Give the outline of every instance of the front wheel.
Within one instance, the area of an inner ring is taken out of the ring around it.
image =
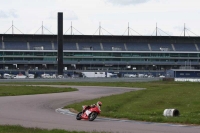
[[[95,112],[91,112],[93,113],[90,113],[89,117],[89,121],[93,121],[97,116],[99,114]]]
[[[82,112],[79,112],[76,117],[77,120],[81,120],[81,118]]]

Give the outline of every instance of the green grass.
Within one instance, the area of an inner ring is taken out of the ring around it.
[[[88,132],[79,131],[81,132],[75,131],[70,131],[60,130],[56,129],[50,130],[35,128],[25,128],[21,126],[17,126],[3,125],[4,126],[0,125],[0,133],[86,133]],[[96,132],[91,132],[94,133],[98,133]]]
[[[97,99],[86,101],[79,103],[74,104],[64,107],[67,108],[73,108],[79,111],[81,110],[82,105],[89,105],[99,100],[103,102],[102,111],[101,115],[103,116],[117,118],[126,118],[126,119],[143,121],[160,122],[178,123],[187,124],[200,124],[200,83],[180,82],[148,82],[146,83],[114,83],[116,84],[108,83],[97,83],[96,85],[115,86],[136,87],[147,88],[146,90],[134,91],[118,95],[113,95],[108,97],[104,97]],[[164,117],[163,114],[164,109],[168,109],[173,108],[180,110],[180,117]],[[94,85],[93,83],[87,83],[87,85]],[[80,83],[83,84],[85,83]]]
[[[55,84],[60,85],[95,86],[109,86],[124,87],[128,87],[147,88],[146,90],[136,91],[126,93],[118,95],[113,95],[108,97],[104,97],[97,99],[86,101],[67,106],[65,108],[73,108],[79,111],[81,110],[82,105],[96,103],[97,100],[103,101],[102,113],[101,114],[102,116],[118,118],[123,118],[133,120],[145,121],[158,122],[179,123],[186,124],[196,124],[200,125],[200,83],[182,82],[176,82],[158,81],[156,82],[118,82],[108,83],[80,82],[79,83],[73,82],[48,83],[17,83],[22,85],[31,84],[46,84],[51,85]],[[169,108],[177,108],[180,112],[180,117],[164,117],[163,114],[164,109],[168,109]],[[46,87],[49,88],[51,87]]]
[[[30,86],[17,86],[11,85],[9,86],[0,86],[0,96],[10,96],[25,95],[41,94],[53,93],[68,92],[72,91],[76,91],[78,89],[72,88],[62,88],[50,87],[46,87]]]

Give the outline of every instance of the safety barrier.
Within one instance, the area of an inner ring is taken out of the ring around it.
[[[165,109],[163,113],[164,116],[169,117],[176,117],[180,115],[180,114],[179,110],[175,109]]]

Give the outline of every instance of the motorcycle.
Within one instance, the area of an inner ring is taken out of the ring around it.
[[[88,106],[83,106],[83,110],[77,114],[76,119],[79,120],[83,119],[87,120],[92,121],[100,114],[101,110],[96,106],[90,108],[86,110],[84,109]]]

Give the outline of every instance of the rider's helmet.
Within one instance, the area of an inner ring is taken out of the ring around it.
[[[97,106],[101,107],[102,106],[102,102],[98,101],[97,104]]]

